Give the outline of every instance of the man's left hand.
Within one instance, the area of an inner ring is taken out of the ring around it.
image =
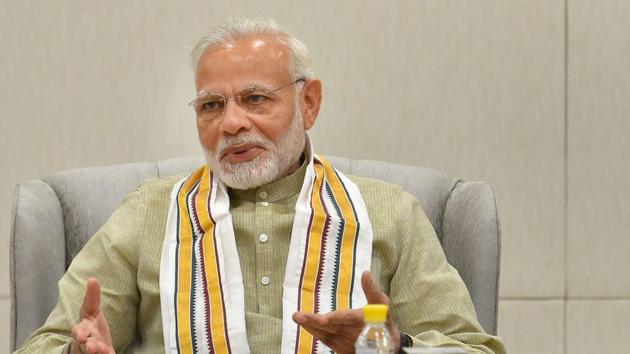
[[[293,320],[316,338],[320,340],[335,352],[339,354],[355,353],[354,344],[364,326],[363,313],[361,309],[347,309],[334,311],[324,314],[314,314],[301,311],[293,313]],[[389,306],[390,302],[388,297],[380,290],[372,278],[370,272],[367,271],[362,274],[361,283],[364,293],[369,304],[385,304]],[[400,333],[391,318],[388,314],[388,319],[386,324],[396,348],[396,353],[399,349],[400,339]]]

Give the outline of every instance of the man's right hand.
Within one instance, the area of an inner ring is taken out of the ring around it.
[[[110,330],[106,319],[100,308],[100,286],[96,278],[88,278],[86,292],[80,314],[80,322],[72,327],[72,333],[73,341],[71,345],[71,353],[104,354],[115,354],[112,344],[112,339]]]

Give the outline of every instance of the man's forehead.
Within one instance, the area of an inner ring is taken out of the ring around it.
[[[278,67],[278,69],[284,69],[288,68],[290,56],[288,48],[277,37],[271,36],[259,36],[251,37],[239,38],[220,43],[207,49],[200,58],[197,68],[198,73],[209,71],[216,69],[222,69],[235,67],[243,69],[254,66],[263,69],[261,66],[270,67],[268,66]]]
[[[201,56],[197,66],[196,77],[197,92],[208,91],[218,91],[239,89],[253,82],[266,82],[271,84],[284,82],[290,78],[290,53],[288,48],[275,36],[262,35],[233,39],[208,48]]]

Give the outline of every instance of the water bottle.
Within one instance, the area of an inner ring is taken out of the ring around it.
[[[363,309],[365,325],[355,344],[355,348],[356,354],[394,354],[395,345],[385,324],[387,317],[388,308],[387,305],[375,304],[368,304]]]

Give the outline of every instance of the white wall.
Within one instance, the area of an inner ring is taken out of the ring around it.
[[[0,1],[0,180],[0,312],[8,314],[8,229],[14,186],[18,181],[40,177],[63,169],[137,161],[148,161],[199,153],[192,112],[186,104],[194,93],[188,57],[189,48],[204,29],[230,15],[273,16],[307,43],[325,88],[324,106],[312,137],[320,153],[434,167],[466,180],[486,180],[497,189],[503,230],[503,259],[499,331],[512,353],[588,353],[622,349],[622,334],[629,332],[630,294],[629,220],[630,168],[627,159],[630,129],[630,39],[630,4],[621,0],[520,0],[290,1],[176,2],[164,0],[142,1]],[[8,347],[8,316],[0,318],[0,351]]]

